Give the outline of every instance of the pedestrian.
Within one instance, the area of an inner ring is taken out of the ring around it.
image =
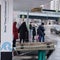
[[[32,42],[32,22],[30,22],[29,27],[29,42]]]
[[[24,42],[28,42],[28,30],[26,24],[26,23],[23,18],[23,21],[19,28],[19,31],[18,29],[20,36],[20,44],[23,39],[23,44]]]
[[[35,24],[34,26],[33,24],[32,28],[33,32],[32,30],[33,38],[33,43],[34,41],[34,37],[36,34]]]
[[[29,27],[30,31],[32,28],[32,22],[30,22]]]
[[[16,45],[16,41],[18,38],[18,30],[16,26],[17,24],[17,22],[13,22],[13,54],[14,56],[18,54],[16,53],[21,53],[17,51],[15,51]]]
[[[13,47],[16,47],[16,39],[18,39],[18,30],[16,26],[17,22],[13,22]]]
[[[45,40],[44,36],[45,36],[44,30],[45,32],[44,23],[41,23],[41,26],[40,24],[37,30],[37,34],[39,35],[39,42],[42,42],[40,41],[44,42]]]
[[[32,21],[31,23],[30,21],[29,30],[30,28],[30,38],[31,42],[34,42],[34,36],[36,35],[36,31],[35,26]]]

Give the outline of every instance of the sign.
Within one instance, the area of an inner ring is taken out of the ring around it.
[[[0,50],[8,51],[12,51],[11,45],[10,42],[5,42],[2,44],[2,48],[1,46]]]
[[[31,9],[31,12],[42,12],[42,7],[37,8],[39,7]]]

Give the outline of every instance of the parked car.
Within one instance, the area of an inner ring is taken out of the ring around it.
[[[56,25],[52,26],[52,27],[50,30],[52,34],[54,32],[56,34],[60,34],[60,25]]]

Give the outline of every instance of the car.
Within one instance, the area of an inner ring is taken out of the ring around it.
[[[60,25],[54,25],[50,30],[52,34],[54,32],[56,34],[60,34]]]

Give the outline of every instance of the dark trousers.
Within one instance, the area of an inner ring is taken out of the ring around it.
[[[23,39],[23,44],[24,42],[28,42],[28,33],[23,33],[25,34],[21,34],[20,37],[20,44]]]
[[[20,44],[23,39],[23,44],[25,41],[25,36],[22,37],[20,34]]]
[[[13,42],[13,47],[16,47],[16,39],[14,37]]]
[[[16,39],[13,39],[13,47],[16,47]],[[14,55],[17,55],[17,53],[20,54],[20,51],[16,51],[18,52],[14,51]]]
[[[34,41],[34,36],[36,35],[33,35],[33,43]]]

